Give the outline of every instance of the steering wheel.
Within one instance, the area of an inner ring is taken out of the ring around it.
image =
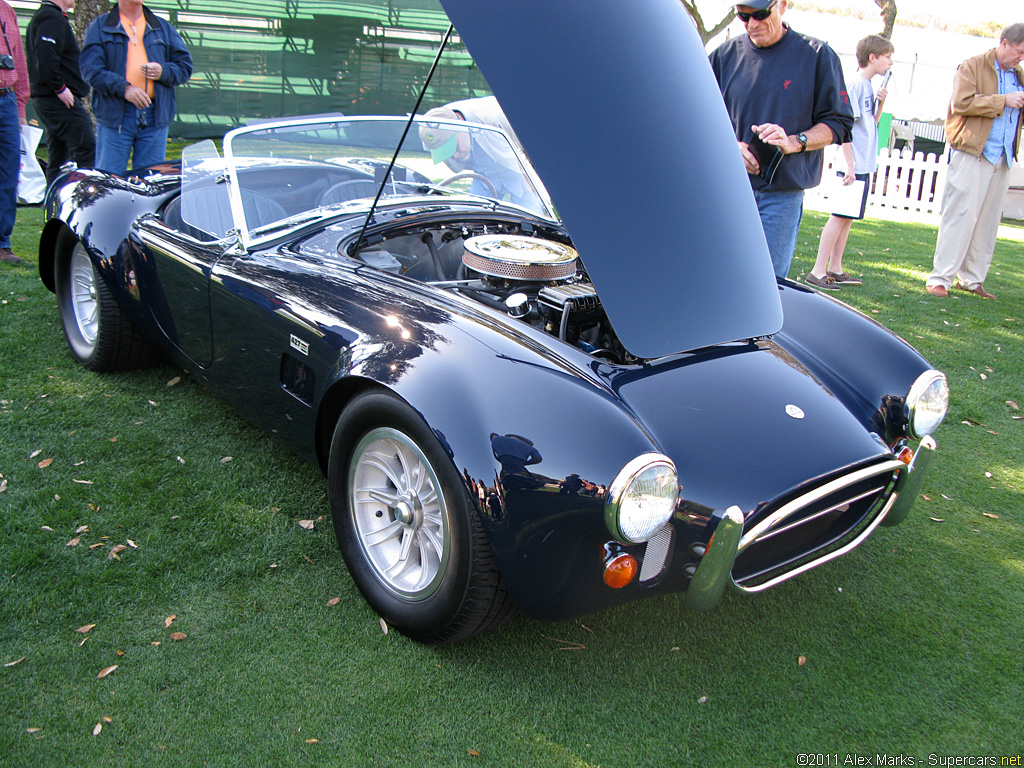
[[[446,187],[451,185],[454,182],[466,178],[479,180],[485,183],[489,190],[491,196],[498,199],[498,194],[495,186],[486,176],[472,171],[463,171],[438,182],[436,186]]]

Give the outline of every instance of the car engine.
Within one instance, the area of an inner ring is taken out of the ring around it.
[[[572,245],[553,237],[539,237],[531,230],[524,230],[517,225],[488,223],[453,227],[422,228],[383,238],[358,252],[357,258],[384,271],[404,275],[466,296],[556,337],[595,357],[617,363],[635,362],[618,341],[603,310],[599,296],[587,276]]]

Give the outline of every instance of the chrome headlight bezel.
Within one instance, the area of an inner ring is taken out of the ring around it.
[[[609,486],[605,502],[605,520],[609,531],[616,540],[627,545],[641,544],[651,539],[671,518],[678,502],[679,487],[678,474],[672,460],[662,454],[653,452],[642,454],[629,461],[619,472]],[[647,500],[648,509],[643,509],[643,499]]]
[[[915,381],[906,397],[904,413],[908,434],[914,438],[921,438],[931,434],[938,428],[948,411],[949,399],[949,389],[946,375],[936,370],[930,370],[921,374]]]

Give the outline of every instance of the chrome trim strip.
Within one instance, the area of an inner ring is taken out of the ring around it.
[[[764,541],[781,533],[828,514],[836,510],[843,505],[850,505],[868,496],[876,494],[885,489],[883,485],[869,490],[863,493],[827,508],[813,515],[775,529],[761,536],[758,541]]]
[[[893,458],[843,476],[816,488],[786,504],[743,535],[739,547],[739,552],[743,551],[763,535],[791,515],[821,499],[843,488],[865,479],[907,467],[904,463]]]
[[[904,520],[918,497],[925,475],[937,450],[937,442],[930,436],[926,436],[922,440],[910,463],[899,473],[893,495],[898,499],[882,524],[888,526],[895,526]]]
[[[731,572],[736,558],[744,521],[742,510],[738,506],[734,505],[723,512],[714,531],[683,599],[684,605],[689,608],[700,611],[710,610],[718,603],[725,588],[732,580]]]
[[[862,543],[884,519],[896,501],[897,496],[891,495],[881,513],[854,539],[842,547],[765,582],[751,587],[743,587],[730,578],[730,588],[743,593],[752,594],[761,592],[820,565],[847,554]]]

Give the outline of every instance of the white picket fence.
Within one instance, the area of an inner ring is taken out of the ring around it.
[[[899,151],[884,149],[880,150],[877,170],[871,180],[865,217],[892,220],[938,224],[941,203],[949,157],[949,149],[942,155],[915,153],[905,148]],[[825,151],[824,185],[806,191],[804,209],[826,212],[831,212],[829,191],[832,187],[826,182],[845,170],[845,164],[838,147],[833,145]]]

